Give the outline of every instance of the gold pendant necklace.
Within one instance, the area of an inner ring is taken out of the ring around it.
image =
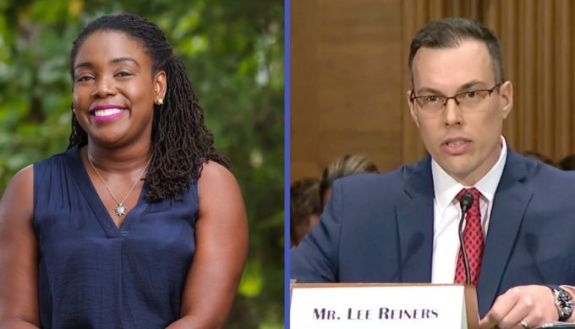
[[[151,160],[151,156],[150,158],[141,172],[138,179],[133,183],[130,189],[120,202],[114,195],[106,182],[101,175],[98,169],[94,165],[90,155],[87,154],[88,161],[96,174],[101,181],[104,185],[109,194],[116,203],[116,207],[114,209],[115,214],[119,217],[124,216],[127,212],[128,208],[124,204],[124,203],[132,192],[137,184],[142,178]]]

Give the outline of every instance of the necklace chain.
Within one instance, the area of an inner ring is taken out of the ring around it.
[[[130,189],[121,201],[119,201],[112,192],[110,188],[106,182],[103,178],[99,171],[95,166],[92,160],[90,154],[87,155],[88,161],[96,174],[101,181],[104,185],[107,191],[112,198],[116,203],[116,208],[115,206],[114,211],[118,217],[124,216],[128,210],[124,203],[131,194],[135,188],[137,184],[142,178],[151,161],[151,157],[147,162],[140,174],[138,179],[133,183]]]

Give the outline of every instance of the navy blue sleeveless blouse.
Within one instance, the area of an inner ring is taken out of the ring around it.
[[[197,184],[193,184],[178,200],[171,199],[156,203],[148,203],[144,198],[146,185],[136,206],[130,210],[121,227],[116,226],[97,194],[81,161],[77,147],[34,164],[34,224],[39,250],[39,267],[38,280],[40,321],[42,329],[137,329],[153,329],[164,328],[179,318],[182,294],[195,249],[195,223],[198,213]]]

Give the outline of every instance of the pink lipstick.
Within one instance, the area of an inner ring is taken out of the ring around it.
[[[92,117],[95,121],[112,121],[117,119],[124,115],[126,109],[119,105],[111,104],[102,105],[93,107],[89,112]]]

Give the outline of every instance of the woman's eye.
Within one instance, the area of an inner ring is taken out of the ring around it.
[[[122,71],[115,74],[118,77],[125,77],[130,76],[133,74],[131,73],[126,71]]]
[[[82,82],[87,81],[93,79],[93,77],[88,75],[81,75],[83,76],[79,76],[76,80],[78,82]]]

